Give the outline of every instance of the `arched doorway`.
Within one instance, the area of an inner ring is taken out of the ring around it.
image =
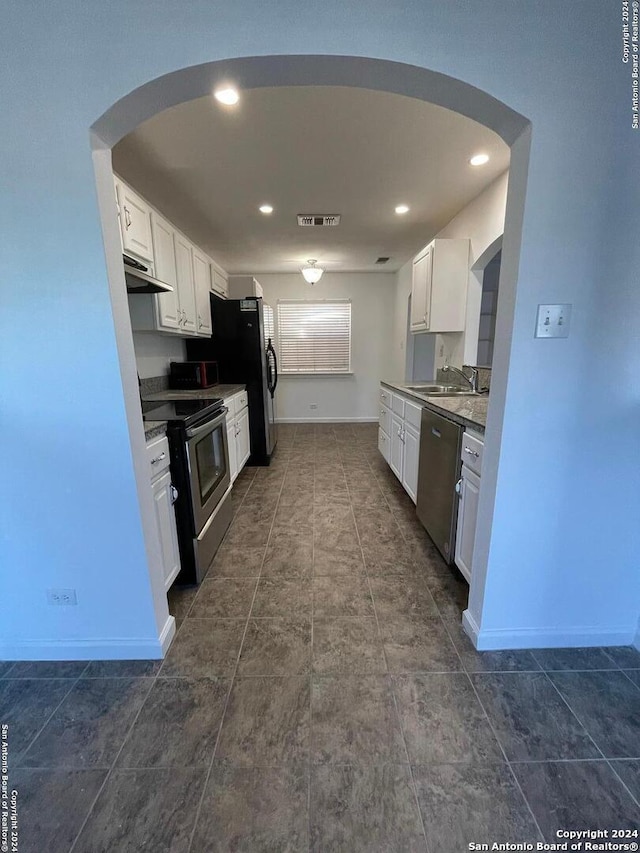
[[[207,95],[224,81],[231,81],[242,89],[284,86],[338,86],[371,89],[423,100],[464,115],[497,133],[512,150],[502,260],[501,282],[491,396],[487,426],[473,581],[465,621],[468,632],[476,638],[481,620],[488,559],[507,382],[521,232],[529,153],[530,125],[527,119],[490,95],[458,79],[415,66],[382,60],[344,56],[276,56],[224,59],[185,68],[150,81],[119,100],[92,125],[91,136],[115,328],[143,529],[150,559],[155,551],[153,510],[148,485],[131,330],[120,251],[111,178],[111,148],[142,122],[175,105]],[[152,580],[156,608],[162,605],[163,592]]]

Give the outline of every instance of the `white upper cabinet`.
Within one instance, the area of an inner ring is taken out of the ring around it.
[[[149,206],[141,197],[122,182],[117,182],[116,187],[122,242],[124,252],[153,263],[154,258],[151,228],[151,211]]]
[[[123,251],[144,261],[149,267],[152,275],[173,287],[173,292],[150,294],[133,294],[128,298],[132,327],[135,331],[154,331],[180,335],[210,337],[212,332],[210,293],[214,292],[223,298],[228,296],[228,277],[224,270],[204,252],[192,243],[169,221],[115,175],[114,182]]]
[[[197,335],[210,336],[212,331],[210,297],[210,262],[208,258],[201,253],[194,247],[193,252],[193,264],[196,310]]]
[[[464,330],[466,314],[466,303],[469,268],[469,241],[465,239],[436,239],[418,254],[413,261],[412,277],[411,332],[456,332]]]
[[[429,314],[431,291],[433,251],[431,245],[414,259],[412,271],[411,327],[411,331],[423,331],[429,329]]]
[[[180,308],[180,327],[183,333],[195,335],[197,329],[197,318],[193,261],[193,251],[191,243],[180,234],[176,232],[174,236],[176,263],[176,271]]]
[[[174,288],[173,292],[155,295],[156,321],[159,330],[177,330],[180,325],[180,308],[177,284],[175,247],[174,242],[174,230],[169,222],[153,211],[151,211],[151,223],[156,277]]]
[[[228,277],[220,271],[212,262],[210,268],[210,281],[211,291],[222,298],[227,298],[229,294]]]

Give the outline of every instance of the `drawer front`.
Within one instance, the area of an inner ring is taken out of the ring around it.
[[[379,423],[380,427],[388,436],[390,432],[390,419],[391,415],[390,411],[386,406],[381,403],[380,406]]]
[[[392,405],[391,407],[393,412],[398,415],[403,419],[405,415],[405,399],[396,394],[392,394]]]
[[[380,427],[378,435],[378,448],[385,461],[389,462],[390,446],[390,440],[387,434]]]
[[[151,479],[153,480],[164,471],[169,468],[170,461],[168,440],[165,435],[149,442],[146,447]]]
[[[408,401],[405,401],[405,413],[404,415],[406,423],[414,427],[419,433],[421,423],[422,407]]]
[[[392,395],[391,391],[383,386],[381,386],[380,391],[380,402],[388,408],[392,407],[391,406]]]
[[[464,432],[461,451],[461,458],[464,464],[477,474],[481,475],[481,470],[484,445],[482,440],[477,436],[469,432]]]
[[[246,391],[243,391],[235,396],[235,410],[238,414],[242,409],[247,407],[248,403],[248,395]]]

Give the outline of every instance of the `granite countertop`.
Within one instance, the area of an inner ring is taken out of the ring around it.
[[[147,443],[151,440],[166,433],[167,423],[166,421],[144,421],[145,438]]]
[[[245,384],[217,384],[206,389],[188,390],[169,390],[143,395],[144,402],[163,402],[172,400],[191,399],[207,399],[211,397],[216,397],[227,398],[247,389]]]
[[[407,383],[382,380],[381,383],[392,390],[396,390],[414,399],[422,405],[443,416],[466,427],[470,427],[482,433],[485,431],[489,394],[484,394],[476,396],[432,396],[412,391],[407,388]]]

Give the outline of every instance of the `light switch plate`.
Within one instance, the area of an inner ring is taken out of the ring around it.
[[[540,304],[538,308],[535,338],[565,338],[569,335],[571,311],[572,304]]]

